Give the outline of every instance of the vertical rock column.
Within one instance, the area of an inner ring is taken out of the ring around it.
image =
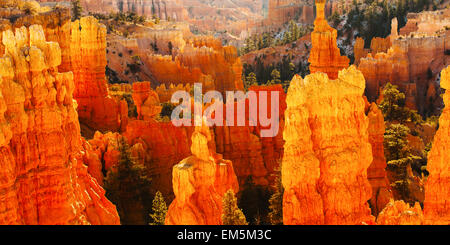
[[[175,198],[169,207],[167,214],[165,223],[168,225],[221,225],[222,205],[222,199],[226,191],[230,189],[237,193],[239,188],[237,179],[233,169],[232,161],[222,159],[220,154],[215,153],[214,141],[208,127],[204,126],[196,128],[192,136],[192,142],[191,151],[193,155],[183,160],[178,164],[173,167],[173,187]]]
[[[298,76],[294,77],[287,95],[287,109],[285,113],[285,128],[283,134],[285,140],[284,155],[282,165],[282,182],[285,189],[283,201],[283,216],[284,224],[291,225],[296,224],[319,225],[324,224],[331,225],[371,223],[373,219],[367,202],[371,196],[371,188],[367,178],[367,169],[372,161],[372,150],[369,141],[368,128],[369,120],[365,113],[365,103],[363,97],[365,82],[362,74],[353,66],[339,72],[338,80],[330,80],[326,74],[320,73],[310,75],[303,79]]]
[[[369,126],[368,130],[369,136],[369,141],[372,147],[373,160],[367,171],[368,175],[368,179],[372,188],[372,196],[370,200],[372,214],[377,215],[389,202],[392,196],[389,183],[385,169],[387,166],[384,151],[384,145],[383,147],[385,128],[384,116],[375,103],[372,103],[368,109]]]
[[[108,95],[108,91],[107,82],[105,77],[106,57],[106,28],[93,17],[84,17],[72,23],[71,28],[71,42],[70,46],[71,60],[71,68],[73,72],[75,85],[74,97],[77,101],[78,105],[78,111],[80,122],[85,124],[94,129],[118,131],[121,126],[121,109],[119,103]]]
[[[314,30],[311,34],[312,47],[309,59],[311,73],[320,72],[327,73],[330,79],[336,79],[339,71],[349,66],[349,58],[340,55],[340,51],[337,45],[337,30],[330,27],[325,18],[325,0],[316,0],[316,19],[314,23]]]
[[[450,224],[450,204],[449,200],[450,196],[450,158],[449,154],[450,150],[450,94],[447,89],[450,89],[450,67],[448,67],[441,72],[441,87],[447,90],[443,98],[446,106],[439,120],[439,128],[434,138],[433,146],[428,156],[428,160],[427,169],[429,173],[425,187],[424,213],[425,223],[428,224],[435,224],[446,225]]]

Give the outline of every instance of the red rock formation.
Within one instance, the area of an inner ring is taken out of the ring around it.
[[[57,42],[46,42],[42,26],[33,25],[28,28],[24,27],[15,30],[15,35],[10,29],[2,33],[2,42],[5,48],[5,55],[0,60],[0,71],[2,79],[0,83],[1,94],[0,99],[0,156],[0,194],[0,224],[119,224],[119,218],[115,206],[105,198],[104,191],[88,173],[88,167],[83,163],[88,156],[82,149],[79,123],[72,96],[74,86],[72,73],[58,73],[58,67],[61,63],[61,51]]]
[[[84,17],[72,23],[71,30],[71,38],[70,49],[71,69],[74,74],[75,87],[74,96],[78,104],[78,111],[81,123],[85,124],[92,128],[99,130],[107,130],[118,131],[121,127],[121,107],[118,101],[112,98],[108,94],[108,89],[105,77],[106,55],[106,28],[102,25],[93,17]]]
[[[169,18],[173,20],[183,21],[187,19],[187,10],[182,6],[182,1],[178,0],[81,0],[81,4],[85,12],[94,13],[101,13],[108,14],[112,12],[134,12],[139,15],[150,17],[154,15],[159,18],[165,20]],[[65,0],[37,0],[40,2],[68,2]]]
[[[202,83],[204,91],[215,90],[222,92],[227,91],[243,90],[242,75],[242,64],[235,47],[227,46],[223,47],[219,40],[209,36],[191,37],[192,34],[185,34],[183,30],[173,30],[165,34],[166,30],[161,30],[144,27],[137,33],[133,35],[126,41],[118,38],[109,40],[108,55],[108,67],[115,71],[122,80],[142,80],[151,81],[154,86],[165,84],[167,88],[170,84],[186,86],[188,84],[192,85],[198,82]],[[127,64],[135,63],[132,57],[139,57],[139,71],[132,72],[127,68]],[[151,49],[152,45],[158,47],[157,49]],[[172,44],[169,52],[169,41]],[[123,76],[124,73],[130,76]],[[128,53],[132,51],[131,55]]]
[[[160,104],[159,98],[157,93],[150,88],[150,82],[139,82],[133,84],[133,93],[132,95],[134,103],[136,106],[138,115],[138,119],[147,120],[154,118],[160,114],[162,108]]]
[[[429,28],[435,32],[430,33],[426,31],[411,32],[408,36],[398,36],[394,27],[390,37],[392,45],[386,52],[373,53],[361,59],[358,68],[363,72],[367,82],[367,89],[366,93],[369,101],[375,101],[380,94],[381,88],[388,82],[397,85],[402,93],[406,93],[407,102],[407,106],[414,109],[418,109],[420,113],[424,112],[439,99],[436,93],[432,93],[435,81],[438,73],[441,69],[450,63],[449,57],[445,55],[446,44],[450,36],[450,31],[445,31],[442,26],[437,33],[435,28]],[[426,16],[441,16],[441,11],[434,11],[424,15]],[[417,24],[422,23],[426,23],[429,21],[425,17],[422,21],[419,17]],[[387,45],[381,44],[383,50]],[[395,20],[393,20],[393,25],[395,28]]]
[[[224,158],[231,160],[233,164],[236,174],[241,185],[245,184],[247,178],[251,176],[254,183],[261,186],[269,187],[274,184],[275,173],[279,167],[283,152],[283,147],[284,143],[282,135],[284,124],[284,112],[286,108],[285,100],[286,95],[280,84],[270,86],[251,86],[248,91],[256,91],[259,99],[259,91],[266,91],[268,95],[268,103],[267,108],[271,108],[271,91],[279,91],[279,112],[280,124],[278,129],[278,134],[274,137],[267,138],[261,137],[260,133],[261,129],[260,126],[255,127],[245,126],[218,126],[214,127],[214,135],[217,153],[223,154]],[[246,112],[249,111],[247,101]],[[236,106],[235,113],[238,111]],[[270,111],[268,111],[269,116],[270,118]],[[247,121],[245,125],[249,125]]]
[[[383,140],[384,142],[385,124],[382,112],[378,108],[376,104],[372,103],[367,109],[368,113],[369,123],[368,131],[369,135],[369,141],[372,147],[372,152],[373,160],[367,171],[367,176],[372,189],[372,196],[370,200],[372,214],[377,215],[386,205],[392,198],[392,194],[390,189],[390,185],[385,170],[387,166],[384,153]]]
[[[435,136],[432,148],[428,155],[428,159],[427,170],[429,173],[425,186],[424,216],[426,224],[450,224],[450,206],[448,202],[450,195],[450,171],[448,163],[449,159],[448,151],[450,151],[449,146],[450,124],[450,93],[446,92],[444,95],[444,102],[446,106],[444,109],[439,121],[439,128]],[[448,90],[450,87],[450,68],[448,67],[441,72],[441,87]]]
[[[450,9],[442,9],[444,10],[430,11],[426,11],[418,13],[408,13],[407,18],[408,21],[404,27],[400,29],[400,35],[406,36],[413,32],[422,33],[426,34],[431,35],[445,27],[450,25]]]
[[[222,198],[226,191],[232,189],[236,194],[239,188],[236,176],[234,172],[232,162],[227,160],[222,159],[221,155],[215,153],[213,146],[213,140],[209,128],[205,127],[197,127],[192,136],[192,142],[191,151],[193,155],[183,160],[173,168],[173,190],[176,197],[170,205],[167,213],[165,223],[168,225],[218,225],[222,224]]]
[[[352,65],[350,68],[340,71],[337,80],[329,80],[326,74],[318,73],[307,76],[304,80],[300,76],[295,76],[290,86],[287,97],[287,106],[284,132],[283,136],[286,142],[284,148],[284,155],[282,165],[282,182],[284,187],[283,210],[283,218],[284,224],[352,224],[371,223],[374,219],[370,214],[370,210],[367,202],[371,196],[371,188],[367,178],[367,170],[372,162],[372,153],[368,131],[369,120],[365,114],[365,103],[363,97],[365,83],[363,75]]]
[[[152,179],[152,192],[160,191],[169,202],[173,197],[171,176],[172,174],[172,167],[183,159],[190,155],[190,139],[193,129],[192,127],[176,127],[170,122],[158,122],[154,120],[145,121],[141,120],[134,120],[129,122],[126,132],[123,134],[128,140],[130,146],[144,149],[140,153],[136,150],[134,154],[139,155],[139,159],[143,161]],[[135,145],[140,144],[139,147]]]
[[[339,71],[349,66],[349,58],[340,55],[340,51],[337,45],[337,30],[329,26],[325,18],[324,7],[325,9],[325,1],[321,0],[322,1],[316,1],[316,10],[317,16],[314,25],[314,30],[311,34],[312,46],[309,59],[311,73],[320,72],[327,73],[330,79],[336,79]]]
[[[380,225],[423,225],[423,215],[422,210],[418,202],[415,203],[414,207],[410,207],[410,205],[402,201],[395,201],[391,200],[383,210],[382,210],[377,218],[377,224]]]
[[[391,37],[383,38],[376,37],[371,40],[371,44],[370,49],[366,49],[364,48],[365,44],[364,39],[357,37],[355,43],[354,47],[355,65],[359,65],[360,59],[363,58],[368,57],[366,56],[370,53],[373,57],[374,56],[378,53],[385,52],[391,47]]]
[[[268,14],[267,18],[263,22],[265,28],[270,27],[273,29],[279,28],[280,27],[291,20],[296,20],[296,17],[302,23],[308,24],[312,24],[314,21],[314,0],[269,0],[268,7]],[[336,0],[329,0],[324,6],[324,10],[326,15],[330,15],[332,12],[337,11],[341,12],[347,8],[346,5]]]
[[[157,86],[155,90],[158,95],[159,98],[162,103],[171,101],[172,95],[177,91],[182,91],[189,92],[191,91],[191,87],[190,84],[186,84],[185,86],[182,84],[178,84],[176,87],[174,84],[170,84],[167,88],[164,83],[163,85]]]

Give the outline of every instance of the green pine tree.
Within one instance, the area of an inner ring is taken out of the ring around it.
[[[73,0],[71,1],[72,7],[72,21],[80,19],[82,15],[83,9],[81,5],[80,0]]]
[[[222,221],[223,225],[248,225],[248,224],[244,215],[241,209],[238,208],[237,204],[237,200],[232,190],[228,190],[225,194],[223,198],[223,204]]]
[[[151,225],[164,225],[167,211],[167,207],[163,197],[161,193],[158,191],[155,196],[152,207],[153,214],[150,214],[150,216],[153,220],[153,222],[149,224]]]
[[[421,118],[416,111],[409,110],[406,106],[406,99],[405,94],[400,92],[397,86],[387,83],[382,92],[383,94],[383,99],[379,106],[380,110],[381,110],[386,121],[391,122],[393,121],[401,123],[405,122],[410,119],[412,122],[421,123]]]
[[[271,73],[271,78],[273,79],[269,81],[267,85],[281,84],[280,76],[281,76],[279,71],[277,69],[273,69]]]
[[[151,181],[147,174],[147,170],[143,165],[136,163],[136,160],[131,156],[130,147],[127,143],[125,137],[120,137],[118,144],[118,149],[120,153],[120,156],[118,164],[110,169],[107,173],[104,183],[107,198],[116,205],[122,224],[137,224],[134,222],[144,222],[149,214],[145,207],[149,206],[150,201],[148,199]]]
[[[276,178],[274,188],[275,186],[275,191],[273,195],[270,197],[269,202],[269,207],[270,211],[268,215],[271,223],[273,225],[282,225],[283,223],[283,212],[282,208],[283,204],[283,197],[284,189],[282,185],[281,177],[281,173],[280,169],[278,169],[278,173]]]
[[[248,88],[254,85],[258,85],[257,80],[256,74],[254,72],[250,72],[252,73],[249,73],[245,79],[245,89],[248,90]]]

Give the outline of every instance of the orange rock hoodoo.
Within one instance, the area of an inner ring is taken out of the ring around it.
[[[292,81],[287,96],[287,109],[285,113],[285,126],[283,136],[285,140],[284,153],[282,165],[282,182],[285,190],[283,200],[283,218],[284,224],[360,224],[364,222],[369,223],[373,221],[367,201],[371,198],[371,187],[367,179],[367,170],[372,162],[372,152],[368,132],[369,120],[365,113],[365,102],[363,98],[365,83],[363,75],[352,65],[350,68],[340,71],[337,80],[329,80],[326,74],[318,73],[307,76],[303,79],[297,75]]]
[[[448,201],[450,197],[450,171],[448,163],[450,159],[448,153],[450,150],[450,94],[447,89],[450,89],[450,66],[441,72],[441,87],[447,90],[443,98],[446,106],[444,109],[439,121],[439,128],[435,136],[432,149],[428,155],[428,159],[427,170],[430,172],[425,185],[424,215],[426,224],[450,224],[450,205]]]
[[[325,7],[325,1],[316,1],[316,10],[317,16],[314,25],[314,30],[311,34],[312,47],[309,59],[311,73],[320,72],[327,73],[330,79],[336,79],[340,70],[348,67],[349,63],[349,58],[340,55],[340,51],[337,45],[337,30],[330,27],[326,20],[324,11]]]
[[[218,225],[222,224],[221,216],[222,214],[222,198],[226,191],[233,190],[236,194],[239,188],[236,176],[234,172],[232,162],[227,160],[222,159],[221,155],[216,153],[213,146],[214,142],[212,135],[208,127],[197,127],[192,136],[192,142],[191,151],[193,155],[183,160],[173,168],[173,190],[176,197],[170,205],[167,214],[165,223],[168,225]]]
[[[372,147],[372,152],[373,160],[370,166],[367,170],[367,176],[372,188],[372,196],[370,200],[372,214],[377,215],[386,205],[392,197],[389,183],[385,169],[387,165],[384,153],[384,147],[383,145],[385,129],[385,124],[383,115],[374,102],[367,109],[368,113],[369,123],[368,131],[369,135],[369,141]]]
[[[136,106],[138,115],[138,119],[149,120],[156,117],[160,114],[162,108],[160,104],[159,98],[157,93],[150,88],[150,82],[138,82],[133,84],[133,93],[132,95],[134,103]]]
[[[75,87],[74,96],[78,103],[78,110],[80,122],[98,130],[108,130],[117,131],[126,125],[120,125],[127,121],[120,115],[129,113],[117,101],[109,96],[107,84],[105,76],[106,56],[106,28],[93,17],[85,17],[75,21],[71,26],[70,61],[70,68],[74,74]]]
[[[104,191],[87,172],[88,167],[82,162],[87,158],[85,151],[82,151],[82,141],[78,119],[72,96],[74,86],[72,72],[58,73],[58,67],[61,63],[61,50],[57,42],[46,42],[43,26],[33,25],[28,28],[24,27],[15,30],[15,34],[10,30],[3,32],[2,37],[5,54],[0,60],[0,89],[1,93],[0,102],[0,224],[119,224],[119,218],[115,206],[105,198]]]

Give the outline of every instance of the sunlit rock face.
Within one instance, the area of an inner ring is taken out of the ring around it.
[[[212,136],[208,127],[197,127],[192,135],[191,156],[183,160],[178,164],[173,167],[173,177],[172,179],[175,198],[169,207],[165,222],[168,225],[218,225],[222,224],[221,216],[222,214],[222,200],[225,192],[231,189],[237,194],[239,188],[237,179],[233,169],[233,165],[231,161],[222,159],[220,154],[215,153]]]
[[[338,79],[331,81],[325,73],[318,73],[307,76],[303,79],[296,75],[291,83],[287,96],[287,109],[285,113],[285,126],[283,134],[285,142],[282,166],[282,182],[285,190],[283,200],[283,218],[284,224],[351,224],[372,223],[373,221],[367,201],[371,198],[372,190],[367,178],[367,170],[373,161],[372,150],[368,135],[369,119],[365,113],[365,102],[363,98],[365,84],[364,75],[353,66],[339,72]]]
[[[329,26],[325,18],[325,1],[316,1],[316,19],[314,23],[314,30],[311,34],[312,47],[309,59],[311,73],[322,72],[327,73],[330,79],[336,79],[340,70],[348,67],[349,63],[349,58],[340,55],[340,51],[337,45],[337,30]]]
[[[441,72],[441,87],[447,90],[443,98],[446,106],[444,109],[439,121],[439,128],[434,138],[433,146],[428,156],[427,170],[429,173],[425,186],[424,216],[426,224],[450,224],[450,206],[447,199],[450,197],[450,169],[448,152],[450,151],[450,106],[450,94],[448,90],[450,87],[450,68],[448,67]]]
[[[441,10],[433,11],[425,11],[418,13],[408,13],[407,18],[407,22],[405,26],[400,29],[400,35],[408,35],[413,32],[421,33],[425,33],[431,35],[438,31],[446,26],[450,25],[450,9],[446,8]]]
[[[75,84],[74,98],[77,99],[80,122],[85,124],[97,130],[106,130],[119,131],[121,127],[124,127],[121,115],[123,111],[121,109],[120,103],[116,100],[108,95],[108,91],[107,82],[105,77],[106,57],[106,28],[93,17],[84,17],[72,23],[71,27],[70,58],[70,69],[73,71]]]
[[[377,224],[380,225],[422,225],[424,219],[422,210],[418,202],[412,207],[408,204],[402,201],[397,201],[391,200],[381,212],[377,218]]]
[[[46,41],[44,29],[38,25],[32,25],[28,28],[22,27],[13,31],[7,30],[2,33],[2,42],[4,49],[4,54],[0,61],[0,89],[1,93],[0,100],[0,191],[0,224],[119,224],[119,218],[115,206],[105,198],[104,191],[93,177],[88,174],[87,157],[83,148],[78,117],[72,95],[75,88],[71,72],[59,73],[58,68],[61,64],[61,50],[58,43]]]

